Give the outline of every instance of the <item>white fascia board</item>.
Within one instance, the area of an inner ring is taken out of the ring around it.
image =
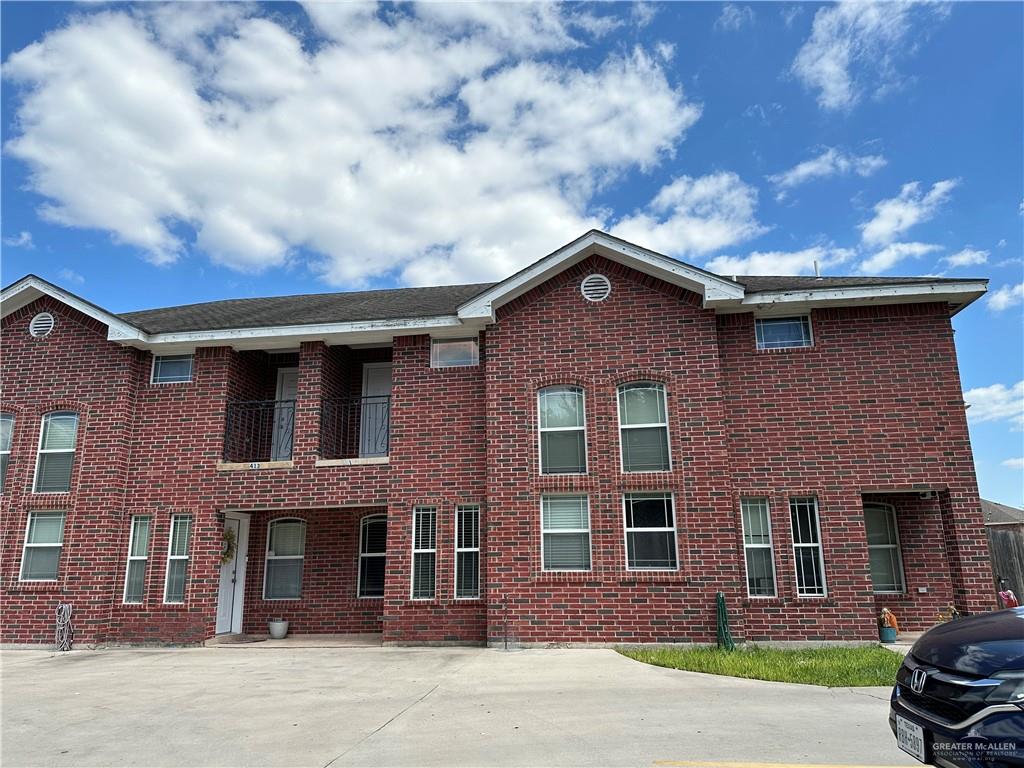
[[[481,318],[493,323],[496,309],[544,282],[554,275],[593,254],[597,254],[663,280],[701,294],[706,303],[712,300],[740,300],[744,295],[743,286],[662,255],[596,231],[592,231],[458,307],[458,316],[464,320]]]
[[[146,339],[145,333],[114,315],[60,288],[33,276],[29,276],[11,286],[0,295],[0,312],[4,317],[45,295],[49,296],[79,312],[98,321],[108,327],[108,338],[121,341]]]
[[[468,335],[483,327],[483,323],[465,323],[455,315],[422,318],[410,318],[323,324],[231,329],[150,334],[145,342],[132,345],[167,353],[190,350],[197,347],[228,346],[241,350],[294,349],[300,342],[321,340],[329,345],[390,343],[395,336],[423,334]]]
[[[764,292],[750,294],[741,301],[714,302],[710,305],[720,314],[757,311],[761,313],[806,311],[813,308],[835,306],[848,306],[883,303],[887,304],[941,302],[947,302],[956,306],[958,311],[984,294],[987,289],[987,281],[965,281],[953,283],[931,283],[901,284]]]

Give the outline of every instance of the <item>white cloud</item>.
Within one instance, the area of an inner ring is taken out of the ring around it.
[[[854,173],[864,178],[871,175],[886,165],[886,159],[879,155],[853,155],[833,147],[827,147],[818,156],[801,162],[784,172],[768,176],[767,179],[779,189],[778,199],[784,198],[787,190],[815,179]]]
[[[792,65],[792,72],[808,87],[818,92],[817,101],[822,108],[830,110],[847,110],[860,101],[866,90],[878,97],[900,85],[900,77],[895,66],[896,57],[914,52],[916,47],[912,33],[919,34],[927,13],[943,17],[948,11],[942,5],[904,2],[864,2],[860,0],[847,0],[838,4],[821,7],[814,16],[811,34],[799,51]]]
[[[999,421],[1010,421],[1016,431],[1024,427],[1024,379],[1008,387],[1002,384],[996,384],[989,386],[970,389],[964,392],[964,399],[970,406],[967,411],[968,420],[977,423]]]
[[[947,179],[936,182],[929,191],[923,193],[919,182],[914,181],[903,185],[898,197],[881,200],[874,207],[875,215],[871,220],[860,225],[863,242],[868,245],[882,245],[891,242],[916,224],[926,221],[932,218],[944,202],[948,200],[951,192],[960,182],[956,179]]]
[[[803,13],[803,7],[795,3],[794,5],[783,6],[780,11],[782,17],[786,27],[791,27],[795,19]]]
[[[989,309],[996,312],[1000,312],[1024,302],[1024,282],[1013,285],[1006,285],[1001,287],[989,296],[987,303]]]
[[[887,271],[905,259],[910,258],[918,258],[941,249],[939,245],[917,242],[904,242],[900,243],[892,243],[864,260],[859,264],[858,269],[862,274],[876,274]]]
[[[257,7],[184,4],[89,11],[7,58],[3,71],[14,91],[17,132],[4,149],[29,166],[31,188],[47,200],[39,213],[53,223],[104,230],[119,242],[136,246],[154,263],[172,263],[193,247],[234,269],[253,271],[303,261],[331,285],[356,284],[391,276],[412,283],[482,280],[504,276],[592,227],[612,223],[591,213],[596,193],[629,171],[652,169],[673,155],[702,110],[668,80],[659,57],[641,48],[613,51],[579,68],[553,54],[578,48],[610,28],[610,22],[573,6],[545,4],[424,4],[385,14],[372,5],[313,3],[306,9],[323,38],[312,43],[272,17],[256,18]],[[730,173],[670,183],[639,216],[654,217],[656,246],[677,253],[699,253],[735,243],[761,230],[754,217],[756,193]],[[103,125],[103,131],[82,131],[82,125]]]
[[[1011,458],[1000,462],[1002,466],[1014,469],[1024,469],[1024,458]]]
[[[83,284],[85,283],[85,277],[69,268],[63,268],[58,273],[61,279],[68,283]]]
[[[22,231],[16,235],[3,238],[2,243],[10,247],[23,248],[31,250],[35,247],[31,233],[27,231]]]
[[[749,6],[740,6],[730,3],[728,3],[723,6],[721,13],[714,24],[715,29],[727,31],[735,31],[749,24],[752,25],[755,20],[754,10]]]
[[[949,256],[943,258],[943,261],[951,267],[961,267],[982,264],[988,262],[989,251],[974,249],[969,247],[961,250]]]
[[[745,241],[767,230],[756,220],[757,190],[744,182],[734,173],[720,172],[697,178],[682,176],[662,188],[647,208],[623,219],[614,227],[613,232],[620,237],[645,245],[657,251],[679,257],[701,255]]]
[[[712,259],[705,265],[707,269],[721,275],[791,275],[814,274],[815,261],[821,271],[848,262],[855,255],[852,250],[832,247],[816,246],[799,251],[791,252],[753,252],[747,256],[719,256]]]

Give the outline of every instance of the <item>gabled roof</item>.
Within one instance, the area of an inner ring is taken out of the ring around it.
[[[572,242],[498,283],[490,283],[228,300],[115,314],[35,275],[28,275],[0,291],[0,313],[3,317],[46,294],[107,325],[110,341],[170,352],[220,344],[253,349],[292,348],[306,340],[323,340],[329,343],[388,343],[396,334],[427,333],[452,337],[475,332],[493,320],[496,309],[591,255],[599,255],[702,295],[704,306],[719,312],[798,313],[817,307],[879,303],[947,302],[956,312],[985,293],[986,280],[919,277],[846,277],[720,276],[593,229]]]
[[[546,281],[554,275],[592,255],[599,255],[700,294],[703,298],[706,306],[715,301],[743,299],[744,289],[739,283],[620,239],[598,230],[591,230],[580,237],[470,299],[458,308],[458,316],[462,319],[493,319],[498,308]]]

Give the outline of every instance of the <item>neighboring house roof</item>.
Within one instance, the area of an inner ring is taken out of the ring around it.
[[[107,325],[109,340],[170,353],[206,345],[227,344],[240,349],[293,348],[302,341],[323,340],[329,343],[381,343],[403,333],[424,333],[452,337],[476,332],[494,318],[496,309],[591,255],[599,255],[700,294],[706,306],[718,312],[801,313],[817,307],[879,303],[946,302],[955,313],[985,293],[987,280],[920,277],[815,277],[757,276],[723,277],[592,229],[577,239],[498,283],[492,283],[227,300],[114,314],[36,276],[30,274],[0,291],[0,311],[3,317],[46,294]]]
[[[985,525],[1002,524],[1014,524],[1012,523],[1024,524],[1024,509],[1021,509],[984,499],[981,499],[981,503]]]

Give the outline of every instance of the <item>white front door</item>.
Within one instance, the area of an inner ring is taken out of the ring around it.
[[[216,630],[217,634],[230,633],[242,633],[242,616],[249,527],[249,515],[241,513],[226,513],[224,524],[225,534],[233,536],[235,542],[233,555],[230,560],[221,564]]]
[[[392,381],[392,363],[366,363],[363,369],[363,386],[360,419],[360,457],[384,456],[388,454],[389,402],[385,397],[391,395]]]
[[[271,455],[271,461],[291,460],[292,454],[295,410],[298,382],[298,368],[282,368],[278,370],[276,394],[277,405],[275,407]]]

